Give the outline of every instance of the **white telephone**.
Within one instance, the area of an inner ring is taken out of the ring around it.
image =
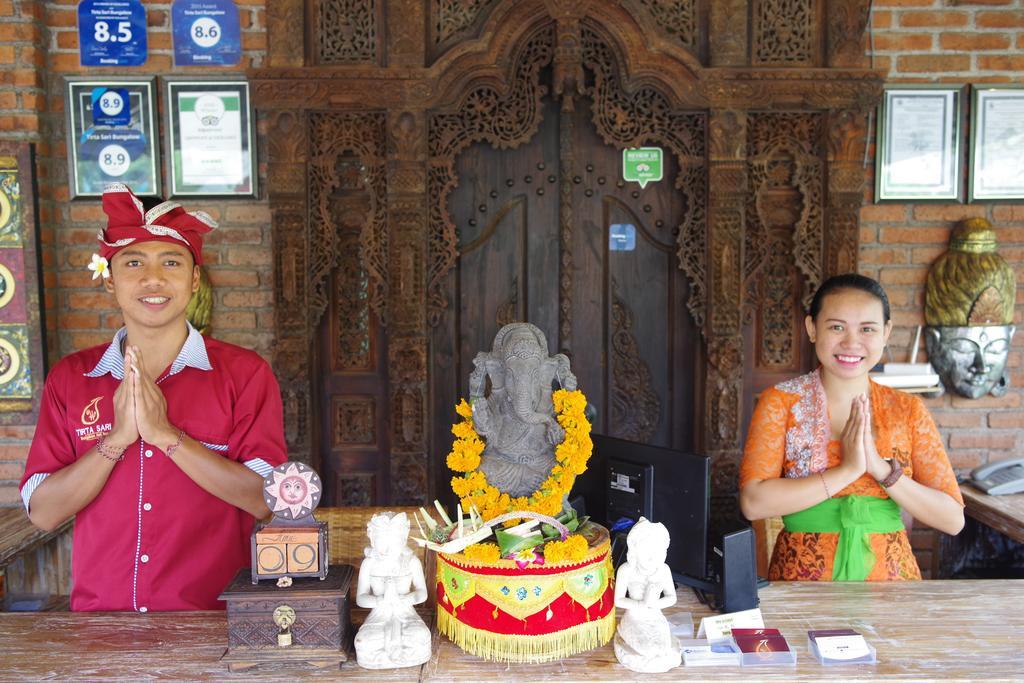
[[[971,482],[974,486],[991,495],[1010,494],[1024,492],[1024,458],[997,462],[975,468],[971,473]]]

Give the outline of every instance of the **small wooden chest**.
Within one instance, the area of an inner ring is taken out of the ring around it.
[[[266,663],[304,663],[319,667],[337,665],[347,660],[346,651],[351,640],[349,595],[355,569],[349,565],[331,565],[326,578],[296,578],[288,588],[268,582],[252,585],[250,568],[243,568],[219,597],[227,602],[228,632],[228,650],[222,658],[233,672]]]

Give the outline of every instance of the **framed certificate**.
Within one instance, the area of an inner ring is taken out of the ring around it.
[[[963,201],[960,154],[962,86],[901,86],[888,87],[884,92],[879,121],[876,155],[876,201],[907,200]]]
[[[1024,86],[973,86],[969,187],[969,201],[1002,200],[1024,200]]]
[[[257,192],[254,134],[248,82],[235,80],[189,80],[167,79],[165,108],[168,116],[169,172],[172,196],[255,196]]]
[[[126,184],[138,195],[157,195],[161,194],[158,134],[155,119],[155,78],[87,78],[68,78],[66,84],[67,136],[70,194],[72,198],[100,196],[108,183],[118,182]]]

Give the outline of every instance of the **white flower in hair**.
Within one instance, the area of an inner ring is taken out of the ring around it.
[[[94,280],[100,277],[106,278],[110,277],[109,264],[108,260],[97,253],[93,253],[91,262],[87,265],[89,270],[93,271],[92,279]]]

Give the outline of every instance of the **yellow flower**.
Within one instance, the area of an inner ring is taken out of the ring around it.
[[[589,549],[589,545],[584,537],[578,534],[569,535],[564,541],[549,541],[544,547],[545,563],[576,562],[582,561],[586,556]]]
[[[472,418],[472,409],[470,405],[464,399],[460,399],[460,402],[456,405],[455,409],[457,414],[465,418]]]
[[[500,549],[495,543],[478,543],[469,546],[463,550],[463,555],[469,560],[484,563],[493,563],[500,559]]]
[[[476,432],[475,432],[472,420],[465,420],[465,421],[454,424],[451,429],[452,433],[459,439],[467,439],[471,437],[476,437]]]

